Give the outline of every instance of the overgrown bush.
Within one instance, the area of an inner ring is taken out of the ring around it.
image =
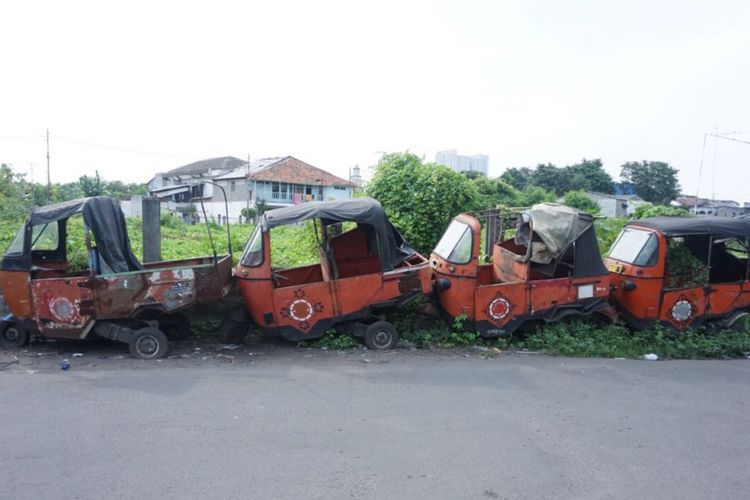
[[[670,238],[668,246],[666,257],[667,268],[666,272],[668,276],[666,285],[670,288],[678,288],[699,286],[703,286],[708,281],[709,267],[693,254],[682,242]]]
[[[670,206],[658,205],[654,205],[647,203],[648,204],[643,204],[637,207],[633,213],[632,218],[635,219],[640,219],[659,216],[681,216],[683,217],[692,216],[692,213],[683,208]]]
[[[565,205],[596,216],[601,210],[599,204],[585,193],[584,191],[570,191],[565,194],[563,204]]]
[[[453,217],[460,213],[487,207],[479,207],[480,199],[476,186],[466,177],[442,165],[426,164],[416,155],[409,153],[385,154],[376,166],[374,177],[366,187],[367,195],[380,201],[393,225],[399,229],[408,242],[423,254],[429,254]]]

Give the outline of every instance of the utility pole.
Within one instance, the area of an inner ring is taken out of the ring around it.
[[[50,165],[50,161],[49,138],[49,130],[47,127],[46,134],[46,142],[47,152],[46,156],[47,164],[47,185],[48,183],[47,190],[47,203],[49,203],[51,196],[51,188]]]

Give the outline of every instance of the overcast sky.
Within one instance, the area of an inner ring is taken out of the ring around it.
[[[344,177],[350,165],[372,166],[382,152],[409,150],[432,161],[437,150],[457,148],[461,154],[488,153],[492,177],[511,167],[550,162],[562,166],[585,158],[601,158],[610,174],[617,179],[620,165],[627,160],[662,160],[678,168],[684,193],[695,194],[704,133],[715,129],[750,142],[750,2],[594,1],[390,1],[138,2],[25,1],[0,3],[0,160],[43,182],[46,168],[44,134],[50,128],[52,180],[66,182],[98,170],[105,179],[146,182],[154,173],[213,156],[261,157],[291,155]],[[750,201],[750,144],[708,139],[701,195]]]

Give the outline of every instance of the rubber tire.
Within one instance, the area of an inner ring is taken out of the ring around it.
[[[129,343],[129,349],[131,356],[137,359],[148,359],[150,360],[163,358],[167,353],[169,346],[168,340],[165,334],[159,329],[151,327],[145,327],[137,331]],[[139,345],[143,341],[147,342],[147,346]],[[144,350],[144,347],[152,347],[149,349]],[[150,340],[150,346],[148,343]]]
[[[159,321],[160,328],[166,335],[169,340],[184,340],[192,336],[190,320],[183,313],[173,313],[175,314],[164,315]]]
[[[376,350],[384,350],[394,348],[398,342],[399,338],[398,332],[392,324],[386,321],[376,321],[367,327],[364,337],[365,344],[369,349]]]
[[[5,347],[21,347],[28,344],[30,337],[29,332],[17,323],[10,323],[2,326],[2,332],[0,332],[0,343]],[[8,338],[8,331],[14,336],[12,340]]]
[[[220,337],[222,341],[226,343],[241,344],[247,336],[250,324],[243,322],[238,322],[228,317],[224,317],[220,326]]]

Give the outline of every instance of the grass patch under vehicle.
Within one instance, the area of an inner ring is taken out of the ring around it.
[[[661,358],[674,359],[729,358],[745,357],[750,350],[750,331],[746,328],[739,330],[713,330],[705,328],[675,334],[662,327],[657,327],[642,331],[631,330],[621,323],[605,326],[598,325],[580,319],[572,321],[557,323],[540,327],[523,338],[514,338],[509,341],[510,346],[517,349],[527,349],[557,355],[581,357],[639,358],[648,353],[655,353]]]

